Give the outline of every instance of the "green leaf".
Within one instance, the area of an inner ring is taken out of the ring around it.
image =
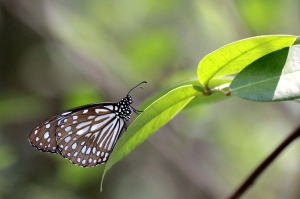
[[[145,109],[143,113],[137,117],[117,143],[107,163],[106,163],[102,179],[101,188],[103,182],[104,176],[109,169],[117,162],[129,153],[140,144],[161,127],[169,121],[193,99],[197,95],[201,94],[196,86],[192,85],[187,85],[175,89],[169,92],[154,102],[149,106]]]
[[[167,86],[163,88],[158,92],[153,95],[143,102],[143,104],[137,109],[142,110],[143,110],[159,98],[163,96],[172,90],[173,90],[179,87],[187,85],[194,85],[200,92],[204,92],[204,90],[199,82],[198,78],[197,77],[193,77],[193,78],[186,79],[182,81],[176,82]]]
[[[198,66],[198,77],[202,85],[207,89],[210,79],[214,78],[227,75],[236,73],[240,71],[248,65],[259,58],[274,51],[287,47],[293,44],[297,36],[287,35],[274,35],[270,36],[264,36],[254,37],[238,41],[227,45],[209,54],[203,58],[200,62]]]
[[[258,101],[274,101],[291,100],[300,97],[300,45],[297,45],[289,47],[274,52],[264,56],[251,64],[238,74],[229,87],[232,94],[246,99]]]
[[[188,85],[193,85],[198,88],[199,92],[203,93],[204,89],[200,83],[197,77],[193,77],[185,80],[174,83],[164,88],[147,99],[139,108],[139,110],[143,110],[144,109],[159,98],[167,93],[172,90],[181,86]],[[224,94],[222,93],[214,93],[214,95],[210,95],[209,97],[205,95],[198,95],[193,98],[190,103],[189,102],[185,108],[189,108],[205,103],[209,103],[223,99],[224,99]],[[232,81],[233,77],[227,77],[225,78],[221,78],[213,79],[210,83],[210,87],[215,87],[228,83]]]

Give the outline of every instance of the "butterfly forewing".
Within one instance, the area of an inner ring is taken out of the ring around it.
[[[62,156],[68,159],[73,163],[85,167],[95,166],[98,164],[104,163],[107,161],[110,154],[124,127],[125,121],[115,114],[118,108],[116,103],[104,103],[96,106],[83,109],[68,115],[61,120],[59,125],[56,130],[56,139],[58,148]]]

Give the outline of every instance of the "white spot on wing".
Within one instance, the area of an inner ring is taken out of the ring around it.
[[[86,152],[87,155],[89,155],[91,151],[91,147],[89,147]]]
[[[109,155],[109,153],[106,153],[105,156],[106,159]]]
[[[75,150],[77,146],[76,142],[75,144],[74,142],[71,147],[72,147],[73,150]]]
[[[65,128],[66,133],[67,132],[71,130],[71,127],[69,126]]]
[[[85,109],[83,112],[83,114],[86,114],[88,111],[88,109]]]
[[[106,162],[108,158],[109,154],[110,153],[105,153],[105,157],[103,158],[103,162]]]
[[[86,150],[86,146],[84,146],[81,151],[81,153],[83,153],[84,154]]]
[[[47,129],[50,128],[51,125],[48,123],[46,126]]]
[[[49,136],[49,132],[48,131],[44,133],[44,139],[47,139]]]
[[[37,138],[34,140],[39,141],[39,137],[35,137]]]
[[[71,138],[70,136],[69,136],[65,138],[65,142],[69,142]]]

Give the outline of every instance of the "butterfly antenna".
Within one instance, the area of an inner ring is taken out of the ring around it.
[[[138,88],[142,88],[143,89],[142,85],[141,87],[140,85],[144,83],[148,83],[145,81],[144,81],[140,83],[134,87],[129,91],[127,95],[131,94],[129,93],[131,92],[135,89]]]

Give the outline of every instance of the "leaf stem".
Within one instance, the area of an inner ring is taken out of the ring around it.
[[[209,91],[214,92],[216,91],[221,92],[225,94],[227,92],[223,90],[228,90],[230,83],[225,83],[227,84],[223,84],[214,88]]]
[[[280,144],[261,164],[260,164],[246,180],[228,199],[238,199],[246,190],[250,188],[250,187],[263,171],[269,166],[284,149],[293,141],[299,136],[300,136],[300,125]]]

